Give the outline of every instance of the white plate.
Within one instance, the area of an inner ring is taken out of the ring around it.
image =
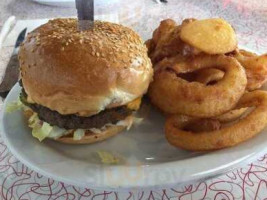
[[[38,3],[52,6],[67,7],[75,7],[75,0],[32,0]]]
[[[267,145],[267,134],[260,134],[247,142],[235,147],[208,153],[192,153],[175,148],[168,144],[164,137],[163,128],[164,120],[162,116],[146,104],[139,112],[139,116],[144,117],[144,122],[121,134],[106,141],[91,145],[83,145],[77,146],[61,144],[53,141],[47,140],[41,143],[31,136],[31,131],[27,126],[25,120],[21,111],[10,113],[3,112],[1,126],[4,140],[10,150],[19,160],[30,168],[48,177],[67,183],[84,187],[98,188],[104,190],[123,189],[165,186],[174,184],[187,182],[213,176],[217,174],[223,173],[235,167],[239,164],[252,158],[261,152],[266,151]],[[119,165],[109,165],[101,163],[97,152],[108,152],[116,156],[121,161]],[[5,110],[7,104],[17,99],[21,88],[17,84],[9,94],[4,105]]]

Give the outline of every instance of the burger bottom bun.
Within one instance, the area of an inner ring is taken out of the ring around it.
[[[72,136],[72,134],[61,137],[57,139],[55,139],[56,141],[67,144],[89,144],[99,142],[107,139],[111,137],[116,135],[126,128],[125,126],[110,126],[105,130],[100,133],[94,133],[88,130],[89,131],[86,131],[85,135],[82,139],[78,140],[74,140]]]
[[[73,133],[71,133],[69,134],[56,139],[51,138],[47,138],[49,139],[57,141],[62,143],[69,144],[89,144],[99,142],[107,139],[111,137],[116,135],[126,128],[126,126],[121,126],[115,125],[113,126],[109,126],[104,130],[100,133],[94,133],[89,130],[86,131],[84,137],[79,140],[74,140],[73,137]],[[34,112],[30,110],[24,110],[24,114],[27,119],[27,120],[32,116]]]

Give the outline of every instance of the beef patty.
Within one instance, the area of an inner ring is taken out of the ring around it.
[[[26,100],[27,99],[27,95],[23,87],[22,87],[22,91],[20,95],[20,99],[22,103],[29,107],[35,112],[37,113],[39,118],[44,121],[52,125],[59,126],[57,127],[68,129],[79,129],[100,128],[109,123],[114,124],[116,124],[118,121],[123,120],[128,116],[132,114],[133,110],[131,110],[126,106],[122,106],[114,108],[104,110],[97,114],[89,117],[83,117],[72,114],[66,115],[62,115],[59,113],[41,105],[37,104],[28,103]],[[22,83],[20,83],[21,85],[22,86]]]

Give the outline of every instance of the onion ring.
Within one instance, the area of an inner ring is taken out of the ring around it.
[[[249,108],[239,108],[241,109],[236,109],[229,111],[228,112],[217,117],[212,118],[215,119],[222,123],[226,123],[234,121],[241,117],[247,110]]]
[[[226,21],[220,18],[214,18],[210,19],[196,20],[183,26],[181,30],[180,36],[181,40],[190,45],[208,54],[223,54],[234,51],[237,46],[237,41],[235,32],[231,25]]]
[[[247,93],[241,98],[236,108],[250,107],[254,107],[256,108],[246,116],[236,123],[230,126],[225,127],[219,130],[206,132],[195,133],[182,130],[192,119],[191,117],[183,116],[173,116],[167,119],[165,126],[165,133],[166,137],[170,144],[174,145],[174,146],[189,150],[200,151],[212,150],[224,148],[236,145],[249,139],[253,137],[263,130],[267,124],[267,91],[252,91],[254,92]]]
[[[209,69],[204,69],[199,71],[196,76],[195,81],[202,83],[207,85],[212,84],[222,79],[224,75],[224,72],[215,68],[207,68]],[[241,116],[247,111],[247,108],[239,108],[241,109],[236,109],[229,111],[228,112],[217,117],[212,118],[216,120],[217,120],[222,123],[232,122],[232,121],[236,120]],[[201,122],[205,125],[206,124],[212,123],[209,121],[208,121]],[[201,128],[197,128],[200,130],[201,130]]]
[[[224,77],[224,72],[218,69],[214,68],[208,68],[206,69],[200,70],[197,74],[195,81],[202,83],[206,85],[207,85],[211,84],[220,80]]]
[[[243,50],[239,50],[241,51],[236,51],[233,56],[238,60],[245,69],[246,71],[248,83],[247,86],[247,90],[251,91],[257,89],[259,89],[267,80],[267,54],[262,55],[258,57],[256,54]]]
[[[210,56],[212,55],[201,55],[199,56],[195,56],[194,59],[184,59],[182,62],[180,56],[162,60],[156,67],[155,70],[154,80],[151,84],[149,90],[149,95],[153,104],[166,113],[175,114],[182,114],[195,117],[204,118],[217,116],[226,112],[234,108],[236,104],[245,91],[247,81],[245,72],[242,66],[233,58],[222,55]],[[207,86],[201,83],[195,82],[189,82],[177,76],[177,74],[191,72],[196,70],[215,67],[226,72],[223,78],[215,84]],[[178,59],[180,62],[176,63]]]
[[[180,32],[182,27],[196,20],[194,19],[185,19],[182,23],[181,25],[177,25],[175,21],[171,19],[166,19],[162,21],[161,21],[159,26],[153,33],[152,39],[146,41],[146,45],[148,49],[148,54],[153,64],[155,64],[160,61],[166,57],[170,57],[174,56],[178,54],[188,55],[197,54],[201,52],[197,49],[183,42],[180,37]]]
[[[192,119],[191,123],[184,126],[184,130],[187,131],[191,131],[196,133],[206,131],[212,131],[219,130],[221,128],[221,124],[218,120],[214,119],[199,119],[195,118],[194,120]]]
[[[183,43],[180,39],[180,26],[177,26],[176,22],[171,19],[162,20],[158,28],[153,32],[153,36],[151,40],[147,42],[147,47],[149,47],[149,56],[153,64],[154,64],[159,61],[165,57],[173,56],[182,51]]]

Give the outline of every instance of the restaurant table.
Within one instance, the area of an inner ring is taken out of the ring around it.
[[[41,175],[28,168],[16,159],[10,152],[0,137],[0,199],[26,199],[36,199],[40,200],[51,199],[101,199],[105,200],[109,199],[130,200],[160,199],[165,200],[172,199],[191,200],[204,199],[209,200],[213,199],[220,200],[252,199],[259,200],[267,198],[267,152],[261,155],[251,163],[242,165],[238,168],[221,175],[185,185],[175,185],[171,187],[166,187],[125,191],[111,191],[91,189],[90,185],[86,188],[81,188],[56,181]],[[200,16],[208,17],[220,15],[236,25],[237,30],[244,30],[240,27],[246,27],[246,31],[241,31],[238,36],[241,44],[246,45],[260,52],[267,51],[267,34],[251,39],[250,35],[255,31],[255,26],[267,30],[267,4],[262,1],[214,0],[214,1],[207,0],[195,1],[189,3],[185,9],[193,9],[192,16],[196,17]],[[0,0],[0,28],[11,15],[15,15],[17,19],[32,19],[58,17],[76,16],[76,12],[75,8],[63,8],[46,6],[38,4],[28,0]],[[3,73],[13,47],[11,43],[0,49],[0,81]],[[205,5],[211,5],[214,10],[205,11]],[[153,21],[153,13],[156,13],[151,11],[149,16],[152,18],[147,20],[146,23]],[[3,103],[0,99],[0,112],[3,112],[2,107]],[[151,26],[148,30],[153,31],[156,26]],[[251,17],[256,18],[256,21],[250,21]],[[164,14],[169,17],[169,12]],[[181,20],[181,16],[175,20]],[[231,15],[225,13],[234,13]],[[169,2],[175,2],[170,0]]]

